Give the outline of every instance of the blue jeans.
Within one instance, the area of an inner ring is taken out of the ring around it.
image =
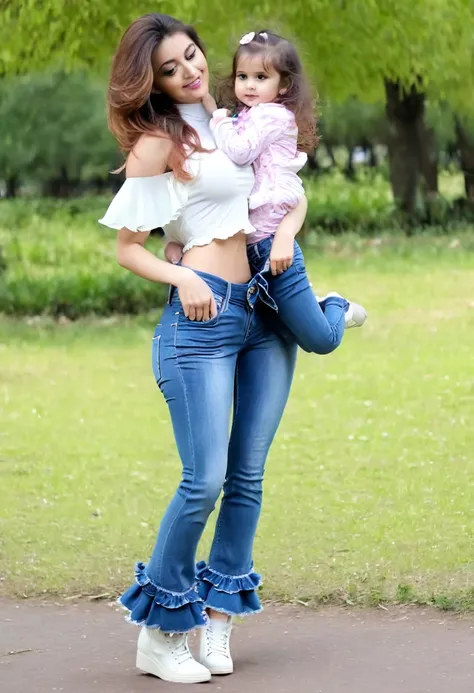
[[[231,284],[215,276],[198,272],[212,290],[218,307],[218,315],[207,322],[193,322],[186,318],[176,290],[170,290],[170,298],[153,336],[152,355],[154,376],[168,404],[177,445],[183,468],[182,480],[162,520],[154,550],[148,565],[138,563],[136,569],[136,583],[123,594],[119,601],[129,610],[131,622],[169,632],[185,632],[206,623],[205,608],[211,608],[231,615],[242,615],[259,611],[261,607],[256,591],[261,579],[253,570],[252,549],[262,501],[262,481],[266,457],[286,405],[296,361],[296,343],[282,340],[273,327],[278,318],[264,278],[257,274],[248,284]],[[194,562],[200,538],[223,487],[223,495],[208,564]]]
[[[301,348],[309,353],[328,354],[335,350],[341,343],[345,327],[345,314],[349,306],[345,299],[331,296],[320,302],[316,298],[308,280],[302,251],[295,240],[293,265],[281,275],[272,276],[270,272],[265,270],[270,254],[273,238],[269,237],[247,247],[248,257],[253,273],[263,273],[268,282],[268,292],[276,303],[281,320]]]

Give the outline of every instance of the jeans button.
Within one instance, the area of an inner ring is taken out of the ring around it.
[[[255,286],[251,286],[249,290],[249,294],[255,294],[256,290],[256,287]]]

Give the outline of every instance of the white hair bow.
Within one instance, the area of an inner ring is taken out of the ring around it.
[[[245,45],[251,42],[255,37],[255,33],[253,30],[252,32],[245,34],[240,40],[240,45]]]
[[[250,32],[246,34],[240,39],[240,45],[245,45],[251,42],[255,38],[256,34],[255,32]],[[268,40],[268,34],[265,32],[260,32],[259,35],[260,36],[266,41]]]

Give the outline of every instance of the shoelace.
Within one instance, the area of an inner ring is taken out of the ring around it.
[[[187,661],[194,658],[193,657],[189,649],[187,638],[186,636],[182,636],[180,640],[174,646],[173,638],[173,635],[169,635],[167,636],[170,646],[171,654],[174,656],[178,664],[182,664]],[[174,639],[176,639],[175,635]]]
[[[206,629],[206,635],[208,654],[215,653],[224,656],[228,656],[227,648],[229,637],[229,630],[223,630],[217,633],[210,628]]]

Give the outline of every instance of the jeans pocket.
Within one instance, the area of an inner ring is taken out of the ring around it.
[[[222,314],[226,309],[226,300],[220,296],[214,294],[214,298],[216,305],[217,312],[215,316],[209,320],[205,321],[200,321],[192,320],[185,316],[181,304],[178,316],[178,320],[180,324],[203,327],[208,328],[215,326],[218,322]]]
[[[161,334],[158,334],[153,337],[152,342],[152,363],[153,373],[156,381],[159,386],[161,379],[161,353],[160,348]]]

